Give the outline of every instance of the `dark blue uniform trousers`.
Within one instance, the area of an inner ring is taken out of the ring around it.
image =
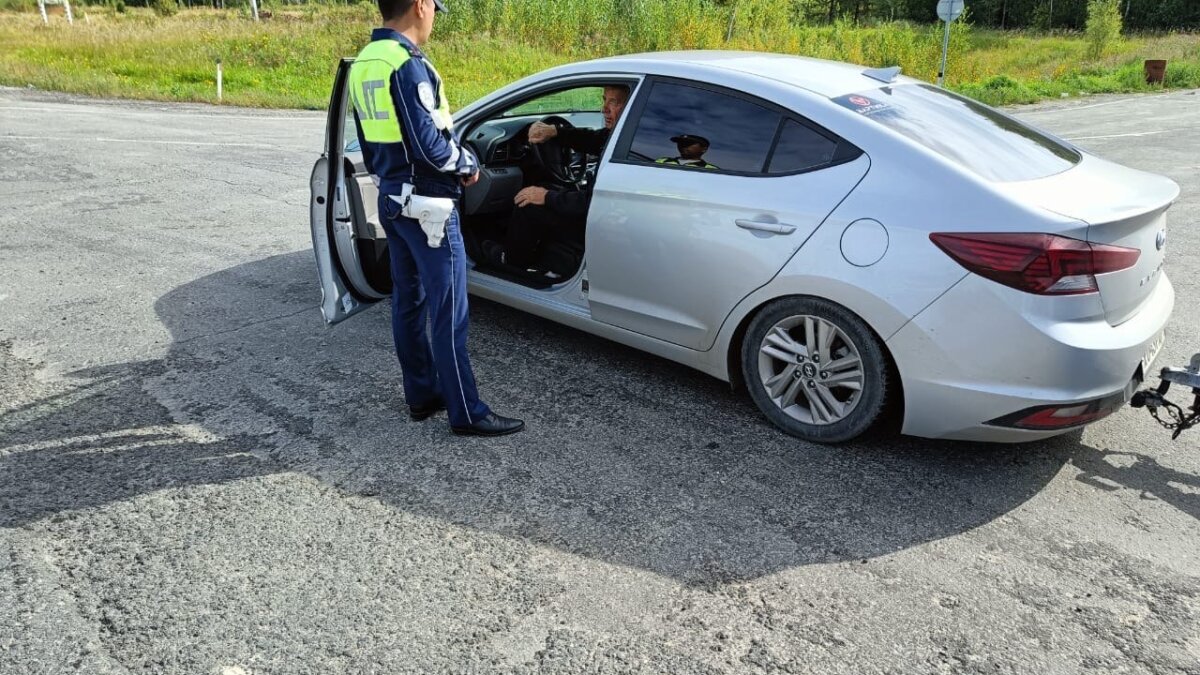
[[[452,214],[441,246],[431,249],[418,221],[400,215],[401,206],[381,192],[379,196],[379,211],[381,223],[387,235],[393,286],[392,301],[393,336],[402,371],[406,402],[410,405],[425,405],[440,396],[445,399],[450,425],[464,427],[485,418],[491,410],[479,398],[467,351],[468,309],[466,286],[466,258],[457,211]],[[432,340],[426,335],[427,318],[432,327]]]

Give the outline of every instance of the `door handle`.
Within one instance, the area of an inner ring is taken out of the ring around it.
[[[747,219],[738,219],[734,221],[738,227],[748,230],[761,231],[776,234],[786,235],[792,233],[796,230],[796,226],[784,223],[770,223]]]

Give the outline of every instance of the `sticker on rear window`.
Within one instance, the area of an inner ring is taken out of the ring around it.
[[[863,115],[871,115],[887,109],[891,106],[888,103],[876,100],[860,94],[853,94],[832,99],[834,102],[840,105]]]

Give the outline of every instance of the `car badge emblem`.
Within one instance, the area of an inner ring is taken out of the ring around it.
[[[1164,249],[1166,242],[1167,233],[1165,229],[1163,229],[1158,232],[1156,240],[1156,248],[1160,251]]]

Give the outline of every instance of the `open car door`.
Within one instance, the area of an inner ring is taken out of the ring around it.
[[[329,104],[324,152],[315,165],[311,177],[311,226],[314,250],[322,292],[321,310],[327,324],[332,325],[362,311],[370,305],[391,295],[391,283],[386,234],[380,225],[377,212],[377,190],[364,166],[346,90],[351,59],[344,59],[339,63]]]

